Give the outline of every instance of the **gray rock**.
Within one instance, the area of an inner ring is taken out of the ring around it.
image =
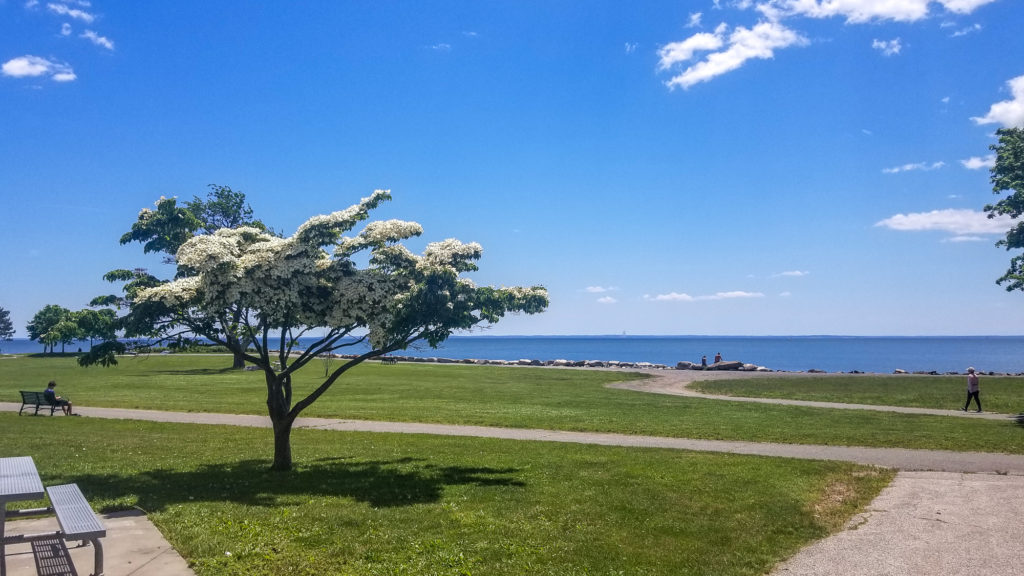
[[[743,363],[739,361],[723,361],[715,363],[708,366],[707,370],[716,370],[723,371],[727,370],[731,371],[738,370],[743,366]]]

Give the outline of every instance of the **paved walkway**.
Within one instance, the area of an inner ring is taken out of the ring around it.
[[[905,470],[925,470],[970,473],[988,473],[1024,475],[1024,455],[950,451],[767,443],[676,438],[619,434],[455,425],[315,418],[298,418],[294,428],[368,432],[424,434],[607,445],[720,452],[778,457],[847,461]],[[243,415],[197,412],[169,412],[131,409],[76,407],[76,411],[86,417],[256,427],[271,427],[269,416]],[[20,405],[15,403],[0,403],[0,410],[16,411]]]
[[[186,561],[172,548],[159,531],[140,510],[131,510],[101,516],[108,535],[101,540],[104,554],[104,576],[195,576]],[[6,546],[7,576],[70,576],[92,574],[94,565],[94,551],[92,546],[79,546],[77,542],[69,542],[67,547],[74,569],[62,557],[51,554],[52,546],[41,546],[37,554],[33,554],[32,545],[25,543]],[[7,534],[32,534],[56,531],[58,527],[54,517],[14,521],[7,524]]]

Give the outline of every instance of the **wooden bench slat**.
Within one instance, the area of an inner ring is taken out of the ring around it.
[[[76,484],[63,485],[47,487],[46,490],[60,526],[66,540],[84,540],[105,537],[107,532]]]

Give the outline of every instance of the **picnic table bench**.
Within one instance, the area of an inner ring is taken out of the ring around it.
[[[51,417],[60,405],[51,402],[47,400],[46,396],[43,392],[27,391],[19,391],[22,398],[22,405],[19,411],[19,417],[26,406],[34,405],[35,409],[34,415],[37,415],[41,408],[49,407]]]
[[[51,502],[51,507],[19,510],[6,510],[6,501],[42,499],[43,487],[31,457],[10,458],[0,458],[0,575],[6,575],[6,567],[3,555],[5,545],[28,542],[32,544],[34,550],[37,543],[48,543],[56,540],[90,542],[94,548],[94,576],[103,576],[103,550],[99,539],[106,536],[106,530],[75,483],[44,488]],[[60,530],[36,534],[4,535],[5,516],[9,518],[42,515],[50,512],[55,513]]]

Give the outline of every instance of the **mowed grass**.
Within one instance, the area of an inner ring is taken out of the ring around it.
[[[853,410],[837,410],[685,398],[607,388],[609,382],[641,377],[623,372],[412,364],[387,366],[369,362],[352,370],[302,415],[338,418],[536,428],[727,440],[998,452],[1024,454],[1024,428],[1002,421]],[[228,370],[226,356],[159,356],[124,358],[118,367],[82,369],[70,358],[24,357],[0,360],[0,399],[18,401],[17,389],[43,389],[48,379],[58,380],[58,392],[71,397],[77,405],[192,411],[266,414],[263,373]],[[323,375],[323,364],[312,364],[295,379],[296,394],[311,391]]]
[[[772,398],[943,409],[961,409],[966,399],[966,376],[870,375],[831,375],[826,377],[779,377],[745,380],[741,379],[694,382],[690,388],[709,393],[742,397]],[[1024,378],[1005,376],[981,376],[981,399],[984,411],[1010,414],[1024,413]]]
[[[660,450],[448,437],[297,430],[293,435],[297,469],[287,474],[266,471],[271,455],[270,431],[259,429],[76,418],[23,417],[0,413],[0,456],[32,455],[46,485],[75,481],[99,511],[141,507],[200,575],[580,575],[760,575],[810,542],[839,528],[891,481],[892,472],[850,464]]]

